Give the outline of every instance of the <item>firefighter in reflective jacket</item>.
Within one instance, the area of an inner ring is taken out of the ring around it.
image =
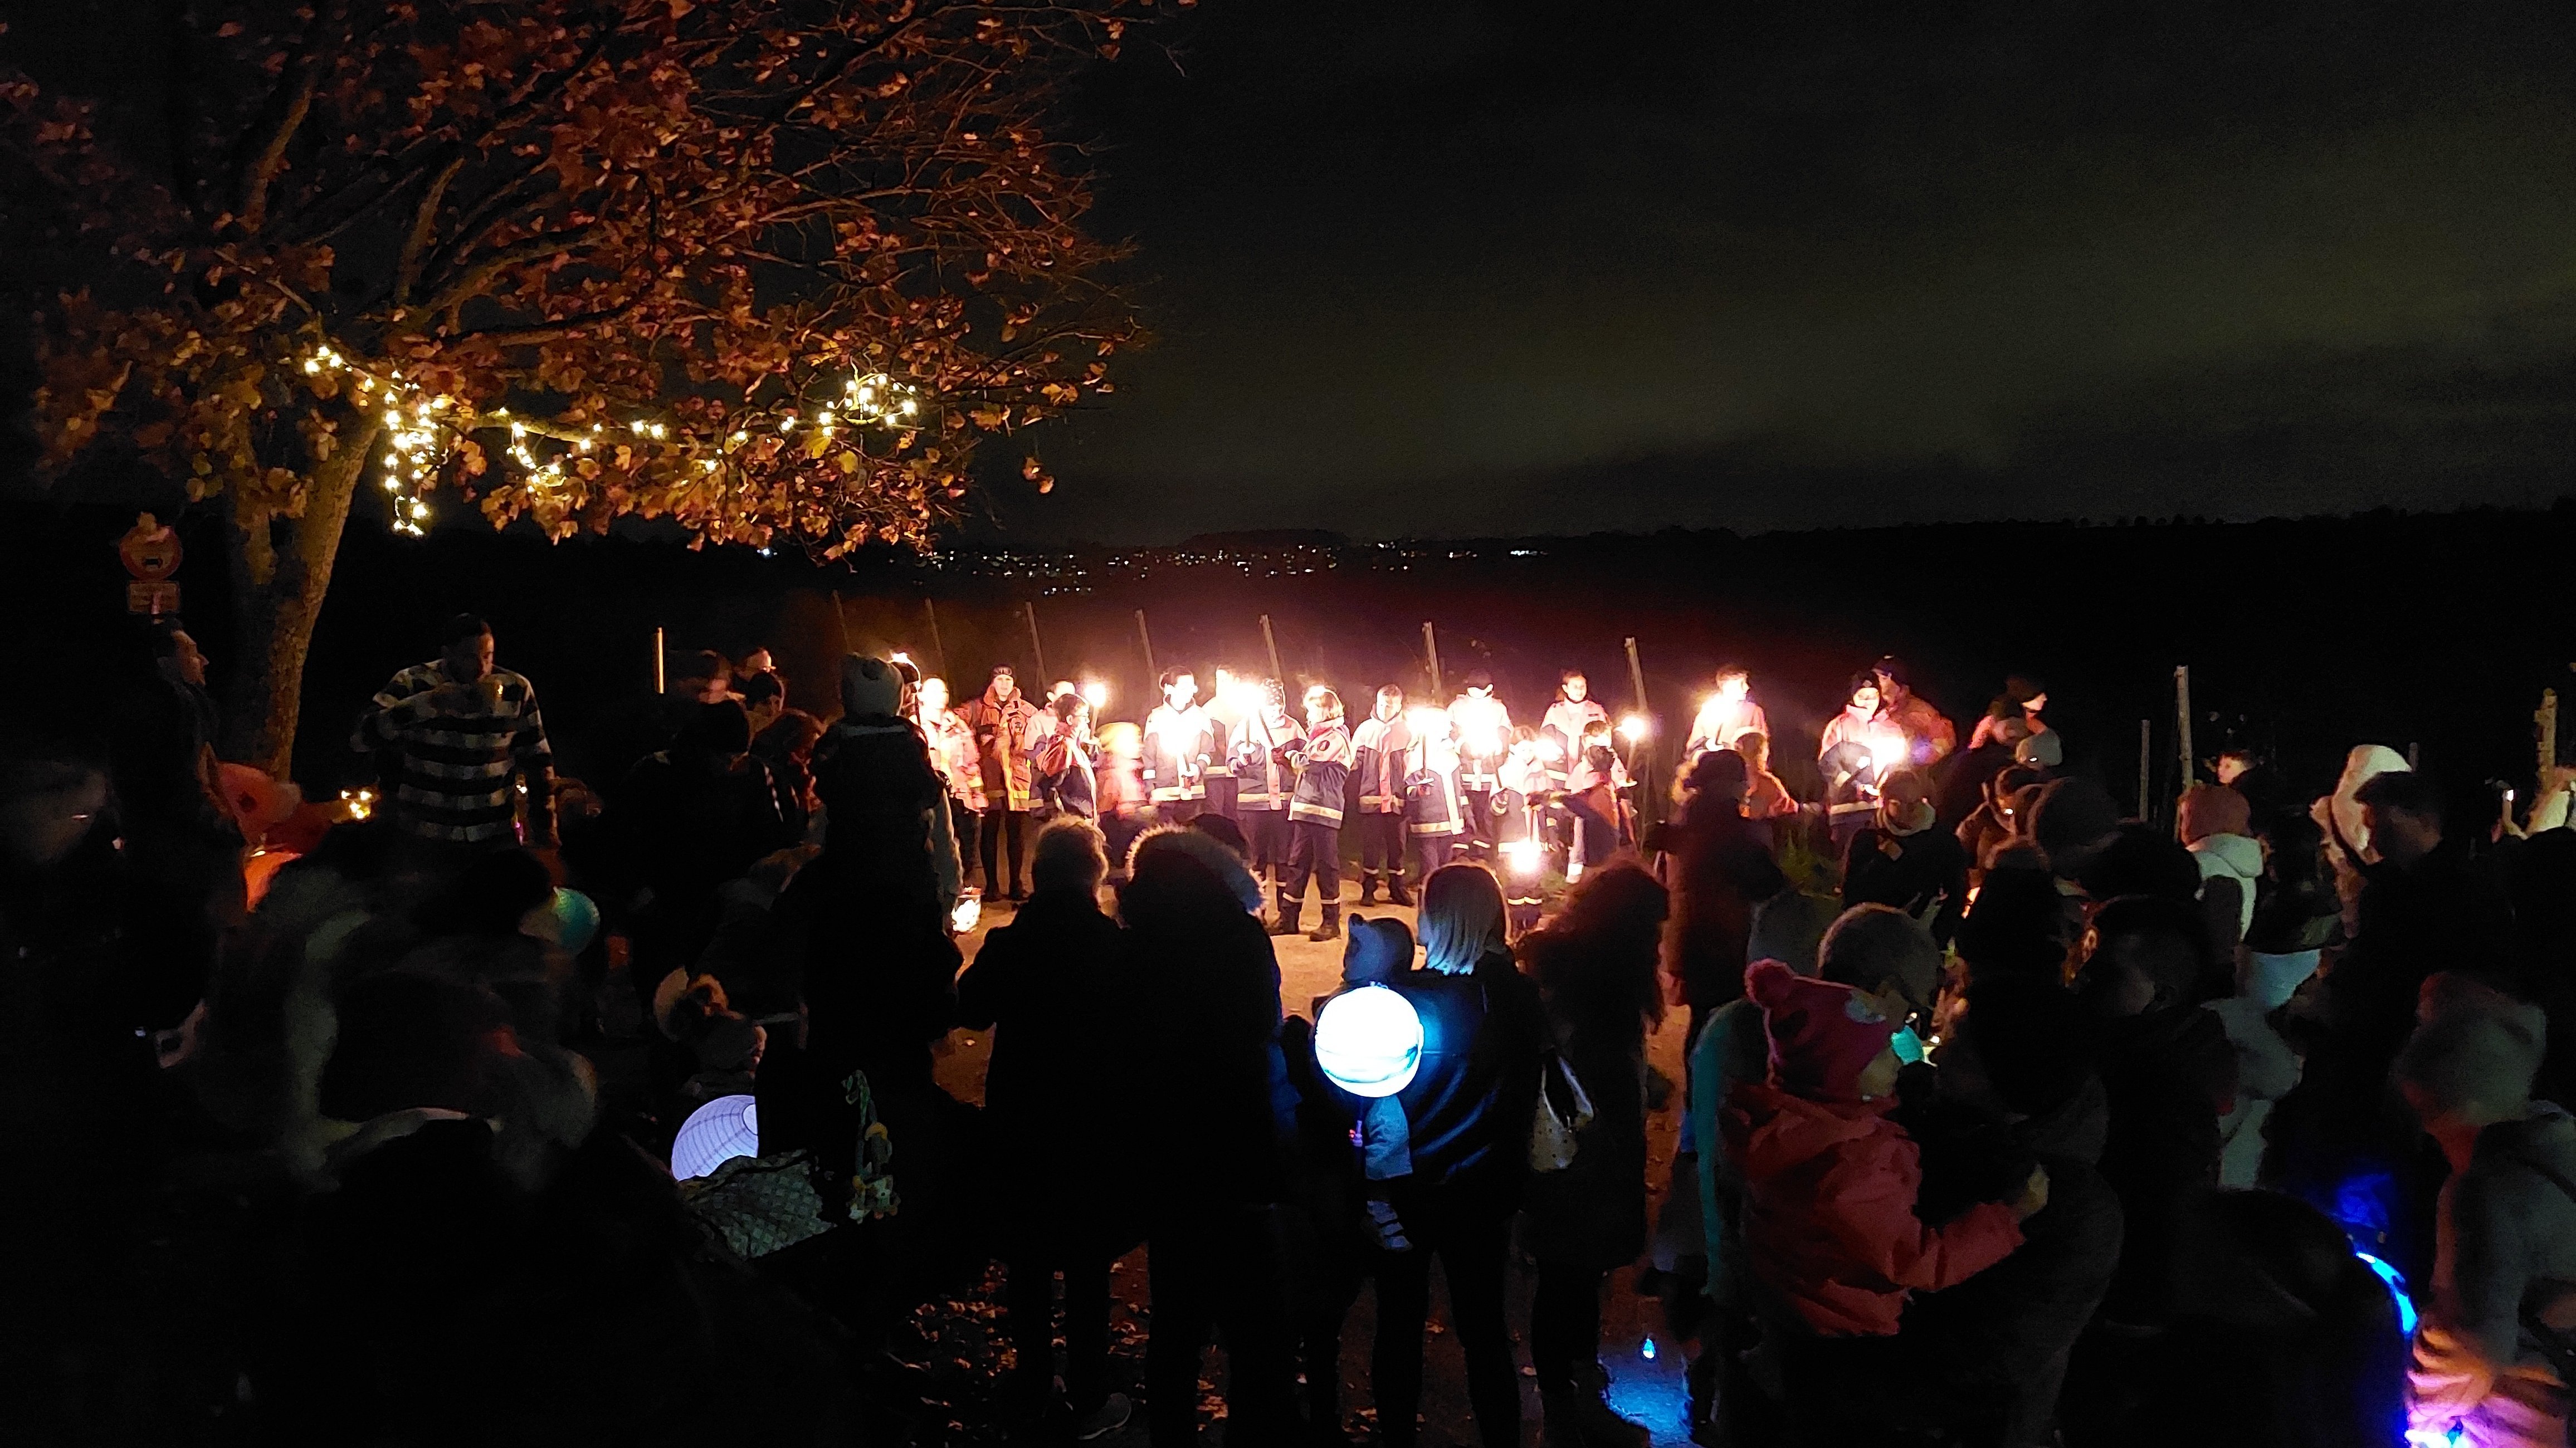
[[[1415,711],[1408,719],[1414,738],[1406,781],[1406,829],[1416,855],[1416,874],[1425,881],[1433,871],[1450,862],[1466,833],[1463,802],[1458,784],[1459,758],[1445,713],[1435,708]]]
[[[1378,690],[1373,714],[1353,731],[1353,775],[1358,782],[1357,817],[1352,823],[1359,832],[1359,850],[1362,873],[1361,905],[1374,905],[1382,878],[1388,903],[1409,906],[1413,903],[1404,881],[1404,858],[1407,758],[1413,737],[1404,713],[1404,691],[1391,683]]]
[[[1290,809],[1291,850],[1289,869],[1280,889],[1276,934],[1294,934],[1309,878],[1317,887],[1321,910],[1320,924],[1306,938],[1318,942],[1334,940],[1340,935],[1339,839],[1352,751],[1351,737],[1343,722],[1344,707],[1335,691],[1320,685],[1307,689],[1303,702],[1307,723],[1304,740],[1289,756],[1298,772]]]
[[[1159,680],[1165,703],[1153,710],[1144,724],[1142,775],[1149,801],[1165,823],[1184,823],[1198,812],[1207,794],[1202,773],[1218,747],[1208,715],[1198,703],[1195,676],[1187,669],[1164,669]]]
[[[1589,695],[1587,678],[1579,669],[1563,672],[1558,692],[1542,718],[1541,735],[1559,751],[1548,772],[1554,788],[1566,789],[1570,763],[1579,755],[1586,732],[1594,722],[1607,722],[1606,709]]]
[[[1460,759],[1458,781],[1469,840],[1479,850],[1489,852],[1493,839],[1491,802],[1500,785],[1499,770],[1512,740],[1512,725],[1507,708],[1495,697],[1491,676],[1480,670],[1466,676],[1464,693],[1453,701],[1448,711]]]
[[[1247,864],[1256,878],[1276,883],[1288,860],[1289,840],[1288,813],[1296,777],[1288,753],[1303,743],[1304,731],[1285,711],[1282,689],[1276,681],[1263,681],[1256,689],[1260,700],[1249,715],[1235,726],[1229,752],[1236,784],[1236,817],[1246,836]]]

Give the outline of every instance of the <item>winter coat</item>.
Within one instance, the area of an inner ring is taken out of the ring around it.
[[[1712,1300],[1727,1308],[1740,1304],[1746,1268],[1740,1243],[1741,1176],[1728,1153],[1722,1114],[1732,1090],[1738,1083],[1763,1080],[1767,1070],[1767,1041],[1761,1007],[1740,998],[1720,1007],[1706,1017],[1688,1058],[1686,1088],[1689,1136],[1698,1146],[1697,1165],[1708,1268],[1708,1293]]]
[[[1896,725],[1905,736],[1911,761],[1918,766],[1935,763],[1952,753],[1956,746],[1955,726],[1921,695],[1909,692],[1904,697],[1885,706],[1881,717]]]
[[[761,857],[797,843],[798,837],[780,815],[774,783],[765,764],[753,757],[728,758],[676,751],[639,762],[611,815],[628,864],[630,886],[651,889],[658,908],[712,914],[716,887],[745,873]]]
[[[1291,752],[1291,760],[1298,770],[1289,811],[1291,819],[1338,829],[1342,825],[1347,782],[1352,758],[1351,736],[1338,720],[1314,727]]]
[[[1775,819],[1798,813],[1799,803],[1776,774],[1765,769],[1750,773],[1745,810],[1747,817],[1758,821]]]
[[[1972,876],[1981,879],[1994,852],[2014,842],[2017,837],[2014,827],[1998,814],[1990,803],[1981,803],[1959,823],[1955,834],[1964,851]]]
[[[1671,904],[1663,936],[1662,968],[1668,982],[1678,986],[1684,1002],[1703,1011],[1742,996],[1746,946],[1754,907],[1787,887],[1787,880],[1769,849],[1735,807],[1702,798],[1683,820],[1668,825],[1661,844],[1670,857],[1666,874]]]
[[[1142,1044],[1130,1036],[1139,1001],[1128,977],[1122,932],[1082,891],[1040,891],[1009,922],[993,929],[958,983],[958,1021],[968,1028],[995,1031],[984,1097],[995,1202],[1014,1228],[1043,1240],[1080,1242],[1106,1238],[1132,1204],[1134,1135],[1126,1129],[1141,1103],[1131,1065]]]
[[[1408,774],[1405,781],[1407,800],[1405,812],[1408,835],[1418,839],[1435,839],[1458,836],[1466,831],[1465,806],[1455,770],[1422,765]]]
[[[1851,838],[1846,853],[1841,896],[1845,907],[1877,902],[1917,914],[1938,896],[1941,902],[1929,925],[1934,941],[1946,946],[1954,934],[1966,903],[1969,857],[1956,835],[1934,826],[1910,835],[1896,835],[1880,824],[1862,829]]]
[[[1393,720],[1364,719],[1351,734],[1353,761],[1350,774],[1358,789],[1357,810],[1363,814],[1401,814],[1405,806],[1406,757],[1413,743],[1411,729],[1402,715]]]
[[[2220,1119],[2232,1108],[2236,1091],[2236,1053],[2218,1016],[2195,1006],[2176,1006],[2115,1020],[2105,1025],[2097,1045],[2097,1062],[2111,1110],[2100,1167],[2103,1176],[2121,1200],[2128,1232],[2121,1271],[2105,1309],[2124,1322],[2160,1321],[2170,1290],[2167,1275],[2175,1216],[2188,1195],[2217,1181],[2221,1143]]]
[[[1463,694],[1453,701],[1447,712],[1458,741],[1460,789],[1473,793],[1489,793],[1500,787],[1498,769],[1507,752],[1513,733],[1509,712],[1499,699],[1490,696],[1478,697]]]
[[[1892,1336],[1911,1291],[1947,1288],[1995,1264],[2021,1245],[2022,1231],[2008,1206],[1981,1202],[1940,1227],[1926,1225],[1914,1213],[1921,1177],[1918,1146],[1878,1103],[1817,1103],[1759,1081],[1741,1083],[1730,1093],[1723,1120],[1727,1149],[1744,1182],[1742,1232],[1752,1274],[1816,1332],[1828,1336]]]
[[[2567,1442],[2568,1389],[2549,1367],[2519,1318],[2526,1307],[2548,1319],[2566,1321],[2576,1278],[2576,1200],[2531,1164],[2537,1163],[2576,1183],[2576,1121],[2554,1104],[2541,1102],[2525,1118],[2490,1126],[2479,1134],[2469,1167],[2446,1182],[2439,1197],[2439,1254],[2430,1293],[2418,1294],[2422,1316],[2409,1377],[2410,1425],[2438,1431],[2465,1419],[2469,1444],[2556,1448]]]
[[[1153,1211],[1170,1221],[1287,1198],[1286,1166],[1273,1117],[1274,1090],[1287,1080],[1276,1039],[1283,1019],[1279,970],[1270,938],[1243,902],[1248,888],[1258,900],[1258,887],[1214,839],[1182,828],[1149,833],[1138,843],[1133,874],[1120,891],[1127,971],[1138,996],[1138,1038],[1148,1044],[1152,1086],[1134,1126],[1147,1144],[1143,1175]]]
[[[2221,1143],[2219,1185],[2232,1188],[2249,1188],[2255,1185],[2264,1147],[2263,1129],[2275,1103],[2298,1084],[2299,1059],[2266,1019],[2267,1011],[2261,1000],[2237,996],[2206,1003],[2203,1008],[2218,1018],[2236,1056],[2236,1091],[2231,1109],[2218,1120]]]
[[[2189,846],[2202,876],[2201,899],[2211,907],[2213,930],[2229,923],[2228,907],[2233,905],[2232,931],[2216,940],[2220,959],[2232,958],[2234,947],[2252,926],[2264,862],[2259,842],[2244,835],[2220,834],[2205,837]]]
[[[1034,778],[1042,795],[1051,798],[1056,808],[1064,814],[1084,819],[1096,819],[1100,812],[1096,766],[1100,747],[1087,730],[1050,726],[1052,714],[1040,716],[1037,741],[1029,751]]]
[[[1237,807],[1239,811],[1272,812],[1288,810],[1296,787],[1296,770],[1286,756],[1304,744],[1304,730],[1293,718],[1274,723],[1263,716],[1237,723],[1230,752],[1237,781]]]
[[[1454,1193],[1462,1208],[1481,1206],[1505,1212],[1517,1203],[1526,1172],[1543,1030],[1542,1014],[1535,985],[1517,971],[1509,955],[1495,954],[1464,975],[1413,969],[1392,983],[1423,1019],[1425,1045],[1414,1079],[1397,1095],[1406,1113],[1415,1184]]]
[[[1195,705],[1177,711],[1165,703],[1150,712],[1143,729],[1142,777],[1153,803],[1168,804],[1203,799],[1206,794],[1203,771],[1223,746],[1206,711]]]
[[[1533,1173],[1525,1190],[1523,1246],[1540,1260],[1613,1270],[1635,1260],[1645,1249],[1648,1224],[1646,1186],[1647,1158],[1643,1039],[1599,1041],[1578,1035],[1559,1045],[1560,1061],[1582,1086],[1594,1109],[1594,1119],[1579,1132],[1573,1163],[1560,1170]]]
[[[984,791],[990,804],[1006,806],[1011,811],[1027,811],[1034,801],[1034,784],[1023,746],[1037,708],[1021,693],[1004,703],[989,686],[985,693],[961,711],[975,741]]]
[[[1772,734],[1763,705],[1749,699],[1731,706],[1721,699],[1712,698],[1695,717],[1691,733],[1685,743],[1683,757],[1687,762],[1701,753],[1732,747],[1746,733],[1759,733],[1776,744],[1777,736]]]
[[[923,714],[918,720],[934,765],[952,796],[979,814],[985,807],[982,767],[973,728],[958,712],[949,710],[936,715]]]
[[[1820,735],[1819,758],[1845,744],[1856,745],[1890,768],[1894,767],[1906,754],[1906,736],[1903,729],[1884,711],[1864,717],[1847,707],[1827,721]]]
[[[927,744],[914,726],[894,716],[845,715],[827,733],[816,751],[815,791],[825,812],[824,847],[839,869],[871,882],[872,891],[909,900],[933,899],[943,913],[959,894],[961,875],[946,787],[932,766]]]
[[[1541,737],[1554,745],[1557,752],[1549,770],[1558,787],[1565,787],[1567,773],[1581,750],[1585,729],[1590,724],[1608,719],[1607,712],[1598,700],[1588,697],[1581,701],[1570,701],[1560,696],[1551,703],[1542,718]]]

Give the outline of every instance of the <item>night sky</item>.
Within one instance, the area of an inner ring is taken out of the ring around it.
[[[998,521],[1014,540],[1160,541],[1223,528],[1327,527],[1361,537],[1725,526],[1746,530],[1941,519],[2294,514],[2545,501],[2576,487],[2576,6],[2353,4],[1921,5],[1212,0],[1099,75],[1084,123],[1102,137],[1100,228],[1137,245],[1129,275],[1158,342],[1130,360],[1109,406],[1038,439],[1063,484],[1051,498],[998,487]]]

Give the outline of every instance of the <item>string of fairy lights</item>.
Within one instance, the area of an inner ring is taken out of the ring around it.
[[[538,429],[497,407],[487,416],[449,395],[432,392],[389,368],[381,374],[357,364],[325,343],[308,352],[300,364],[306,374],[347,376],[362,406],[381,406],[386,446],[377,480],[387,496],[391,529],[407,536],[424,537],[431,510],[426,496],[469,432],[507,424],[510,440],[504,452],[534,490],[558,494],[567,483],[566,466],[618,437],[606,423],[592,423],[588,435],[565,438],[556,429]],[[811,454],[819,457],[843,427],[882,428],[909,433],[920,425],[921,397],[918,390],[880,371],[848,376],[835,405],[823,407],[809,422],[790,409],[781,418],[778,431],[792,439],[805,428]],[[694,459],[702,472],[713,475],[723,467],[722,459],[749,444],[751,433],[737,428],[710,454]],[[669,422],[638,416],[623,426],[637,441],[668,442],[673,434]],[[563,450],[541,458],[532,441],[540,435],[564,444]]]

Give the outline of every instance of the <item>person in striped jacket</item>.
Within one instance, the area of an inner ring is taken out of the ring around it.
[[[440,658],[400,670],[373,698],[352,731],[352,748],[377,755],[385,798],[396,826],[405,836],[460,854],[521,844],[515,780],[526,782],[526,845],[552,847],[551,753],[531,683],[518,673],[495,667],[493,633],[481,617],[468,614],[453,617],[442,632]]]
[[[1322,918],[1308,940],[1322,942],[1340,938],[1339,843],[1352,750],[1351,736],[1344,725],[1344,708],[1336,692],[1318,684],[1307,689],[1302,704],[1308,721],[1302,744],[1289,752],[1298,773],[1289,810],[1291,837],[1289,868],[1279,891],[1279,915],[1273,934],[1295,934],[1308,880],[1316,883]]]
[[[1351,773],[1358,782],[1357,821],[1362,879],[1360,905],[1374,905],[1382,878],[1388,903],[1407,907],[1413,903],[1404,881],[1406,780],[1412,735],[1404,714],[1405,695],[1400,687],[1390,684],[1378,689],[1373,714],[1352,732],[1353,762]]]
[[[1283,691],[1277,681],[1264,681],[1259,687],[1260,702],[1248,716],[1236,724],[1229,752],[1236,784],[1237,821],[1244,833],[1247,850],[1246,862],[1256,879],[1267,879],[1275,885],[1288,861],[1290,832],[1287,818],[1296,777],[1288,753],[1303,743],[1304,731],[1285,711]]]

